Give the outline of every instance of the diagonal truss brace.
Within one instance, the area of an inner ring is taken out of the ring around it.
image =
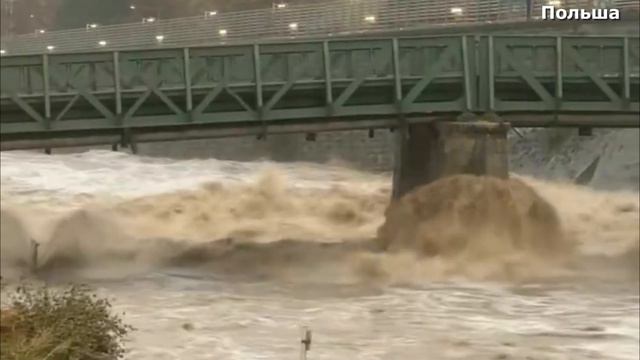
[[[459,46],[453,44],[446,47],[445,51],[441,53],[437,61],[433,65],[425,67],[422,78],[410,89],[406,96],[402,99],[401,103],[403,107],[413,104],[418,97],[431,82],[441,73],[442,69],[448,60],[449,60],[460,50]]]
[[[299,79],[301,75],[311,67],[314,63],[310,61],[306,61],[309,57],[309,53],[305,53],[303,59],[304,65],[296,68],[293,74],[289,78],[286,83],[281,86],[277,91],[267,102],[264,106],[263,110],[265,114],[273,108],[281,99],[295,84]]]
[[[113,121],[115,121],[116,118],[113,112],[112,112],[98,99],[92,94],[84,87],[79,85],[75,82],[71,80],[68,83],[77,93],[65,106],[62,110],[56,117],[55,121],[61,120],[71,108],[77,101],[81,97],[88,101],[104,118]],[[54,74],[50,74],[51,80],[60,83],[60,79],[57,79]]]
[[[31,105],[14,93],[10,95],[11,100],[17,105],[28,115],[34,120],[44,126],[46,126],[47,122],[43,115],[34,109]]]
[[[340,94],[336,99],[332,105],[334,109],[344,107],[344,105],[351,97],[355,92],[367,79],[367,75],[368,75],[366,71],[361,71],[345,89]],[[379,56],[375,59],[373,69],[377,69],[381,67],[387,67],[391,65],[392,60],[392,56]]]
[[[570,59],[572,59],[575,63],[595,84],[612,102],[617,103],[621,103],[621,98],[615,92],[601,77],[597,75],[597,71],[594,67],[584,60],[580,54],[576,50],[574,46],[567,46],[565,49],[565,56]]]
[[[132,118],[142,105],[150,96],[151,94],[155,94],[163,103],[177,115],[184,115],[185,112],[179,107],[163,92],[158,88],[159,80],[152,82],[139,74],[131,77],[131,81],[140,80],[147,88],[147,90],[139,96],[135,103],[129,108],[122,118],[122,123],[125,123]]]
[[[518,56],[508,49],[505,44],[497,44],[496,49],[502,58],[504,60],[521,76],[536,94],[540,97],[541,101],[550,106],[555,106],[554,96],[547,91],[537,78],[536,78],[531,69],[523,65],[525,62]]]

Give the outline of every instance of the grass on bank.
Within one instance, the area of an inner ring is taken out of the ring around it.
[[[64,290],[58,291],[42,287],[37,288],[26,286],[19,287],[8,296],[8,305],[0,310],[0,360],[113,360],[121,358],[124,354],[123,339],[133,328],[123,323],[119,316],[113,314],[110,302],[93,294],[88,287],[75,285]]]

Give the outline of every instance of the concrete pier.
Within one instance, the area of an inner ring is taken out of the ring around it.
[[[508,178],[508,148],[507,135],[509,128],[508,123],[500,123],[479,121],[467,122],[451,122],[450,121],[408,125],[403,129],[396,130],[396,148],[393,191],[393,197],[398,198],[417,187],[447,176],[458,174],[486,175],[503,178]]]

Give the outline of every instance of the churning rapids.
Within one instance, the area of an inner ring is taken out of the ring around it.
[[[129,360],[265,359],[297,359],[301,325],[312,327],[314,338],[310,360],[393,359],[637,359],[639,350],[638,246],[639,240],[639,200],[637,192],[600,192],[568,184],[521,178],[509,184],[493,184],[489,179],[467,178],[416,194],[384,223],[390,191],[390,176],[364,173],[335,166],[146,158],[105,151],[91,151],[86,153],[48,156],[27,152],[2,153],[2,277],[10,279],[26,275],[32,239],[40,243],[37,278],[55,285],[71,281],[87,282],[115,300],[115,305],[138,330],[131,336]],[[540,230],[516,217],[532,215],[553,227]],[[410,223],[421,216],[431,216],[431,223]],[[523,201],[530,201],[530,211],[519,212]],[[551,236],[562,229],[561,239]]]

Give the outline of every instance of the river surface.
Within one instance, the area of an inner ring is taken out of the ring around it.
[[[1,180],[3,219],[3,276],[14,270],[7,265],[13,257],[25,256],[20,239],[31,238],[42,244],[41,262],[48,269],[40,278],[55,285],[70,281],[90,283],[102,294],[113,298],[115,307],[136,330],[129,338],[127,358],[144,360],[253,359],[299,359],[301,327],[308,326],[314,334],[309,359],[343,360],[468,359],[597,359],[626,360],[639,359],[638,232],[638,192],[598,192],[573,185],[524,179],[555,206],[568,233],[580,242],[580,273],[553,272],[543,265],[520,272],[484,260],[481,265],[452,264],[441,258],[438,266],[409,255],[368,254],[356,245],[374,237],[383,220],[389,196],[389,175],[364,173],[334,166],[303,164],[246,163],[212,160],[178,160],[138,157],[121,153],[93,151],[83,153],[50,156],[28,152],[8,152],[1,155]],[[9,214],[20,224],[6,225]],[[86,260],[82,267],[74,259]]]

